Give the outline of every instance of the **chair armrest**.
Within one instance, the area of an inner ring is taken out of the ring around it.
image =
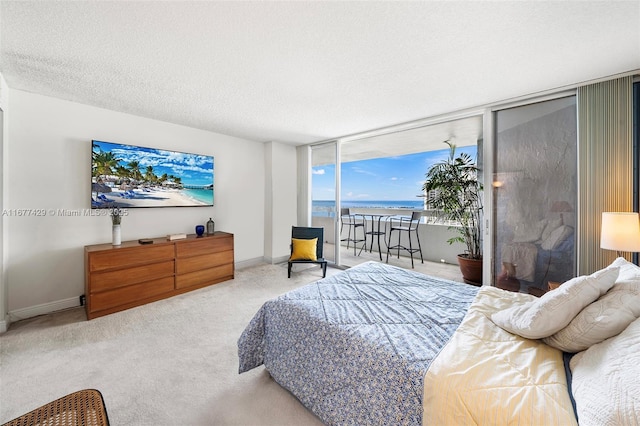
[[[406,223],[410,223],[411,221],[411,217],[405,216],[401,216],[399,217],[400,221],[400,224],[401,226],[405,224]]]
[[[402,226],[404,221],[408,219],[410,219],[405,216],[393,215],[394,216],[390,216],[384,221],[388,222],[391,227],[396,226]]]

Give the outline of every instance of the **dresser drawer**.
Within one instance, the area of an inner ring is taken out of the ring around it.
[[[233,238],[224,236],[226,237],[205,237],[197,241],[189,241],[188,243],[178,242],[176,244],[176,255],[178,258],[203,255],[217,252],[233,250]]]
[[[164,277],[171,277],[174,275],[175,267],[174,261],[168,261],[166,262],[154,263],[125,269],[111,270],[103,272],[97,272],[91,275],[91,292],[94,293],[117,288]]]
[[[90,272],[94,272],[104,270],[116,268],[121,268],[166,260],[171,260],[175,257],[174,244],[163,244],[156,246],[149,245],[137,247],[108,250],[89,254],[88,267]]]
[[[167,240],[163,238],[154,238],[152,244],[140,244],[138,240],[123,241],[121,245],[116,247],[108,243],[85,246],[84,252],[85,266],[85,307],[88,320],[163,299],[234,278],[234,249],[233,234],[217,232],[213,235],[200,238],[193,234],[179,240]]]
[[[174,276],[148,281],[141,283],[93,294],[91,296],[91,302],[90,311],[91,313],[116,307],[148,298],[171,292],[174,288]]]
[[[234,262],[234,251],[224,251],[222,252],[212,253],[199,256],[188,257],[177,260],[177,265],[176,274],[183,274],[192,272],[211,268],[217,265],[228,264]]]
[[[233,278],[234,270],[234,264],[229,264],[198,271],[176,276],[176,289],[180,289],[197,285],[209,284]]]

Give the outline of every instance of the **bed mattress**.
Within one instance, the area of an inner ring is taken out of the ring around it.
[[[263,364],[275,380],[294,395],[327,425],[420,425],[422,421],[423,389],[424,376],[431,363],[451,337],[461,322],[478,291],[477,287],[433,277],[377,262],[368,262],[335,275],[297,289],[264,304],[249,323],[238,342],[241,373]]]

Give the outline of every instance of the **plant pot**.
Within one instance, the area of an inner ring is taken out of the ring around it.
[[[483,263],[482,259],[470,259],[464,254],[460,254],[456,257],[458,257],[459,266],[462,274],[464,282],[470,284],[477,286],[482,286],[483,267]]]

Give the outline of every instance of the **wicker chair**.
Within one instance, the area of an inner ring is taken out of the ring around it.
[[[94,389],[84,389],[70,394],[44,405],[34,410],[4,424],[1,426],[34,426],[38,425],[57,426],[108,426],[109,422],[103,398],[100,392]]]

